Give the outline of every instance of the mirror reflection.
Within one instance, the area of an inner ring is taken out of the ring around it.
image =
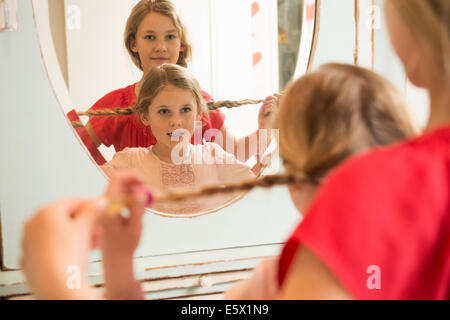
[[[225,152],[218,143],[202,143],[202,115],[208,112],[203,101],[201,89],[195,78],[184,68],[175,64],[165,64],[151,68],[144,77],[137,102],[134,108],[134,114],[149,131],[150,129],[157,142],[147,148],[127,148],[115,154],[112,160],[101,167],[110,177],[116,170],[127,169],[133,169],[139,173],[148,187],[155,192],[162,191],[173,191],[185,189],[198,189],[205,186],[214,185],[224,185],[254,178],[255,174],[247,165],[237,160],[233,154]],[[158,204],[152,208],[158,211],[176,214],[189,214],[207,210],[218,206],[228,199],[216,197],[186,202],[167,204],[162,206]]]
[[[63,9],[66,14],[66,39],[54,37],[60,63],[76,107],[66,112],[77,133],[98,165],[110,176],[117,169],[132,168],[141,172],[148,186],[159,191],[226,184],[261,175],[262,161],[271,141],[271,127],[276,114],[280,91],[292,77],[296,68],[301,40],[303,1],[270,0],[250,1],[204,1],[134,0],[95,1],[65,0]],[[232,201],[237,195],[228,195],[226,199],[203,199],[196,204],[186,204],[178,208],[166,206],[154,210],[171,213],[190,213],[214,209]],[[61,9],[54,0],[49,0],[50,15]],[[238,103],[212,103],[213,97],[218,100],[232,100]],[[121,109],[121,114],[107,114],[102,112]],[[65,50],[59,49],[64,41],[66,45],[66,59],[62,59]],[[79,117],[80,111],[88,110],[89,117]],[[169,81],[167,77],[175,75],[177,79]],[[122,112],[128,108],[128,115]]]

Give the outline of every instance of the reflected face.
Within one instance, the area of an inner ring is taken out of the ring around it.
[[[171,18],[151,11],[143,20],[139,26],[136,36],[136,39],[132,45],[131,48],[133,52],[139,55],[144,73],[148,72],[153,67],[166,63],[176,64],[179,58],[180,53],[184,50],[181,44],[180,36]]]
[[[171,149],[179,143],[178,139],[171,140],[178,137],[182,128],[189,133],[189,139],[194,133],[195,121],[199,121],[201,117],[198,113],[198,108],[194,96],[189,90],[181,89],[169,84],[154,98],[152,104],[149,106],[147,115],[144,114],[143,121],[146,125],[150,126],[153,134],[157,140],[157,144],[162,145]]]

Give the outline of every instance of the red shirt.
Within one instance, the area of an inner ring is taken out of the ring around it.
[[[450,299],[450,127],[440,129],[410,141],[388,148],[380,149],[350,160],[330,175],[329,179],[317,195],[304,220],[297,228],[285,246],[279,263],[279,284],[283,283],[299,246],[304,245],[315,253],[328,267],[347,290],[357,299]]]
[[[91,155],[98,165],[102,165],[106,163],[106,160],[96,146],[94,142],[85,127],[76,127],[75,130],[90,153]],[[71,110],[67,115],[69,121],[74,122],[81,122],[81,120],[75,110]]]
[[[143,147],[148,147],[157,143],[149,127],[144,125],[138,116],[133,114],[129,116],[110,116],[90,117],[90,122],[94,131],[101,142],[107,147],[114,146],[116,152],[119,152],[126,148]],[[136,103],[135,84],[113,91],[108,94],[95,103],[89,110],[110,109],[133,106]],[[218,110],[202,115],[202,121],[204,124],[202,129],[203,133],[209,129],[221,129],[223,125],[225,118],[224,114]],[[85,138],[83,133],[81,132],[82,139],[99,165],[103,165],[105,162],[103,156],[99,157],[99,152],[90,147],[94,143],[87,141],[92,139]],[[212,101],[211,96],[205,92],[201,92],[205,101]]]

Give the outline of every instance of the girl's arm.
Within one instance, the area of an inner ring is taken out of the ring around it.
[[[283,300],[348,300],[352,299],[350,294],[339,282],[335,276],[323,262],[311,251],[304,247],[300,247],[292,263],[292,266],[286,278],[285,283],[282,289],[280,298]]]
[[[114,253],[114,248],[108,250],[104,245],[102,253],[104,269],[105,285],[106,290],[105,293],[105,298],[109,300],[144,300],[144,295],[142,291],[140,282],[135,280],[134,270],[133,256],[123,255]]]
[[[102,215],[101,224],[102,229],[101,240],[101,246],[105,279],[105,286],[106,290],[105,297],[108,299],[130,299],[135,300],[144,298],[141,288],[140,283],[135,280],[134,273],[133,254],[139,243],[142,231],[142,221],[148,199],[146,195],[142,191],[143,185],[138,176],[131,172],[123,171],[113,174],[112,181],[121,181],[121,183],[111,183],[106,193],[106,197],[110,198],[119,197],[126,195],[130,197],[129,217],[125,218],[118,214],[106,214]]]
[[[257,155],[258,163],[260,155],[261,157],[270,143],[271,131],[277,112],[280,95],[276,94],[277,95],[267,97],[259,112],[258,119],[258,130],[243,138],[237,139],[229,129],[225,125],[221,127],[221,132],[224,139],[222,148],[228,152],[234,154],[237,159],[242,162],[246,162],[250,157]],[[234,150],[229,150],[225,147],[230,144],[234,146]],[[244,149],[244,153],[239,151]]]
[[[226,147],[226,141],[234,141],[234,150],[226,150],[226,151],[234,156],[238,160],[243,163],[244,163],[253,156],[256,155],[256,161],[255,165],[251,169],[251,170],[255,176],[258,176],[264,167],[263,163],[265,158],[261,158],[270,143],[270,136],[263,135],[263,137],[259,134],[259,130],[246,137],[242,138],[238,140],[231,134],[230,130],[223,126],[221,130],[223,131],[224,141]],[[265,147],[259,150],[259,147],[260,139],[265,139],[266,141],[261,141]],[[257,142],[257,146],[253,146],[251,149],[251,144],[253,144]],[[242,147],[237,147],[242,145],[245,144],[245,149]],[[217,143],[221,148],[225,150],[223,146]],[[244,149],[245,153],[241,151]]]
[[[61,299],[65,300],[72,299],[100,299],[101,297],[89,283],[85,275],[88,263],[88,259],[95,227],[105,207],[105,203],[100,199],[86,200],[88,199],[64,199],[51,204],[41,210],[28,220],[24,227],[22,241],[22,257],[21,264],[31,291],[37,299]]]

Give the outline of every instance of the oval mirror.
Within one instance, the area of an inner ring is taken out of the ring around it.
[[[187,30],[187,41],[192,47],[192,59],[188,61],[188,70],[199,82],[204,100],[252,100],[250,104],[211,111],[209,117],[200,119],[200,126],[188,131],[191,135],[196,129],[200,130],[200,140],[195,144],[187,143],[189,150],[208,150],[209,154],[222,154],[231,161],[219,167],[220,161],[212,165],[176,164],[166,161],[158,145],[164,138],[154,139],[157,131],[141,131],[148,135],[137,145],[133,138],[136,133],[122,127],[108,124],[131,120],[146,124],[141,115],[80,117],[81,112],[92,109],[102,98],[101,109],[116,107],[134,107],[146,71],[145,62],[133,63],[123,41],[127,19],[138,0],[50,0],[32,2],[44,62],[52,84],[64,112],[90,157],[108,173],[120,164],[129,164],[143,156],[148,158],[139,165],[150,189],[161,192],[197,188],[207,185],[221,185],[259,177],[278,170],[278,163],[269,159],[276,159],[276,134],[269,130],[265,139],[256,139],[256,132],[261,123],[258,119],[262,102],[266,97],[282,91],[290,80],[304,73],[310,68],[314,49],[318,1],[312,0],[173,0],[174,4]],[[160,215],[174,217],[191,217],[217,211],[243,198],[243,192],[225,196],[205,197],[182,203],[158,204],[149,211]],[[151,23],[141,32],[148,32],[142,37],[148,41],[157,41],[162,38],[172,41],[180,35],[174,20],[165,17],[155,28]],[[160,114],[191,112],[196,115],[196,111],[183,108],[190,103],[177,101]],[[122,95],[118,102],[107,98],[119,89]],[[107,119],[108,125],[94,127],[94,119]],[[237,141],[246,141],[243,157],[239,154]],[[134,44],[140,59],[139,30]],[[258,148],[263,150],[257,158],[264,159],[262,166],[253,154]],[[171,138],[178,134],[166,128],[164,134]],[[169,57],[161,57],[161,63],[170,61]],[[205,130],[205,122],[209,125],[210,133]],[[182,93],[178,92],[175,96],[181,100]],[[180,45],[179,55],[186,46]],[[153,163],[146,161],[151,155]],[[169,27],[163,27],[168,19]],[[163,94],[159,92],[154,101]]]

